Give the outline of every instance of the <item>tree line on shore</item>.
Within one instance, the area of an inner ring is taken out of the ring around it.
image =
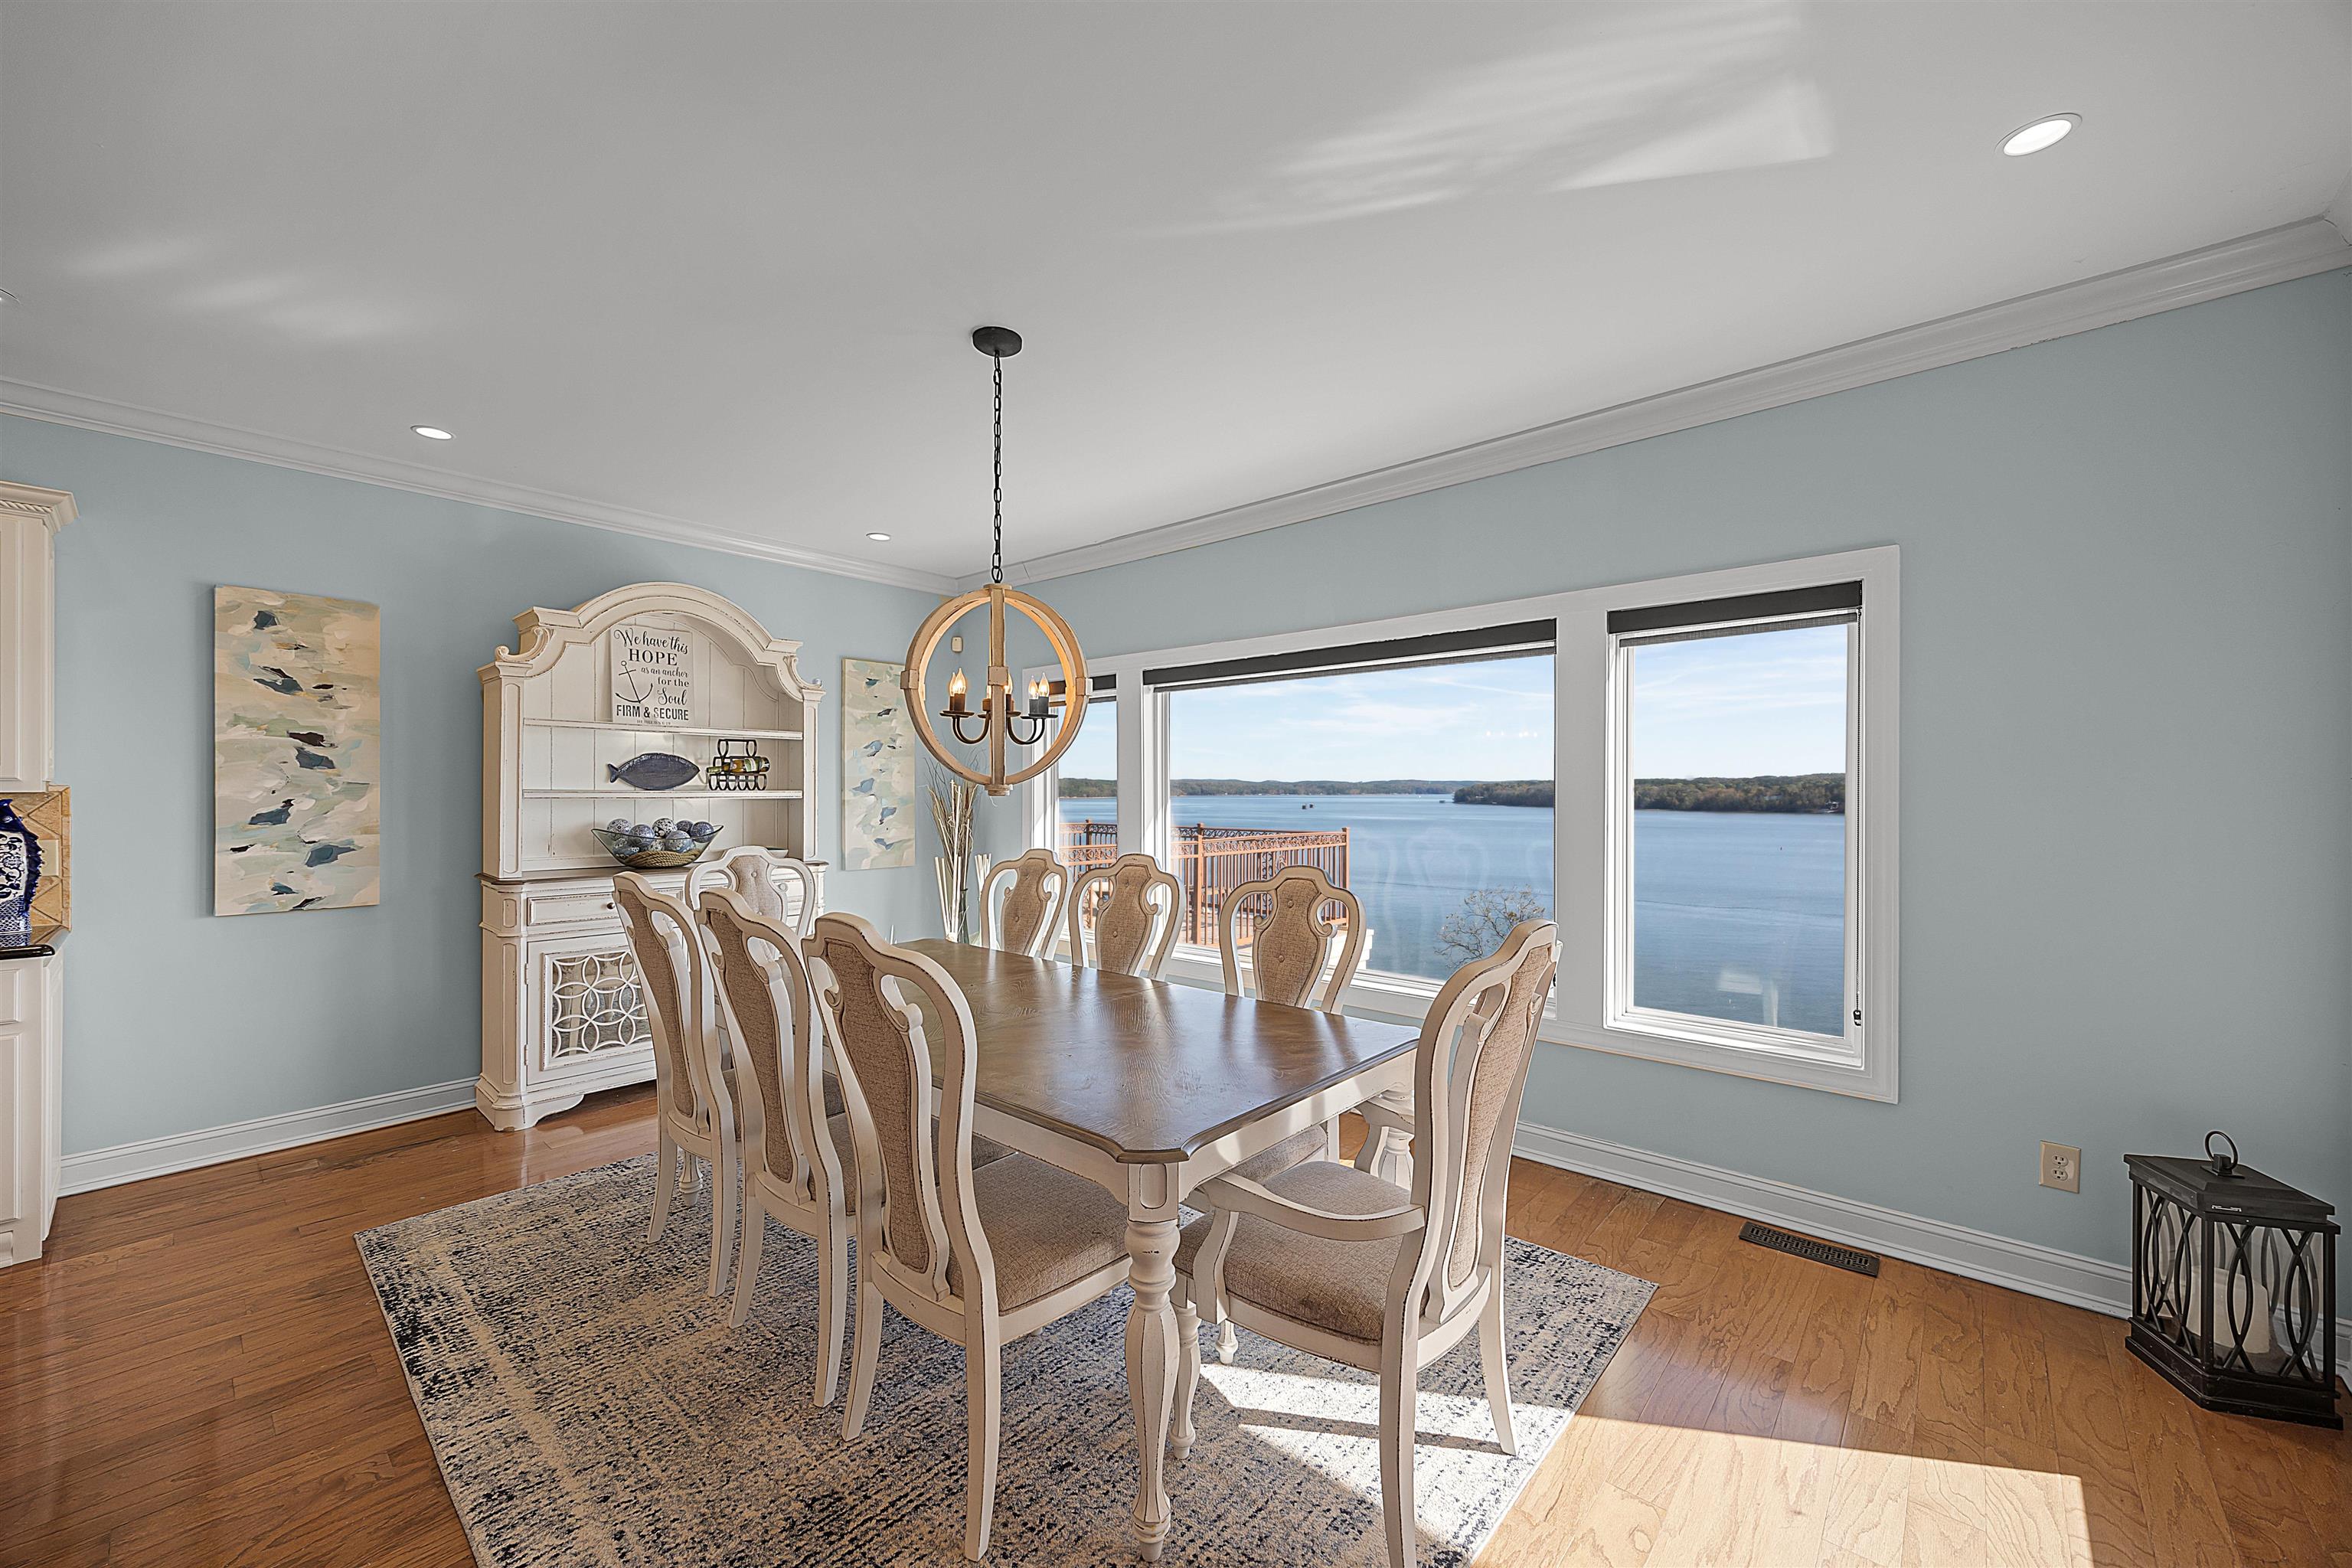
[[[1835,773],[1798,775],[1635,779],[1633,805],[1638,810],[1813,814],[1841,814],[1844,811],[1845,774]],[[1454,803],[1550,808],[1556,801],[1553,781],[1448,781],[1409,779],[1374,781],[1178,779],[1170,782],[1175,796],[1303,795],[1311,796],[1450,795]],[[1116,798],[1116,781],[1065,777],[1059,782],[1062,798]]]
[[[1732,813],[1842,814],[1844,809],[1845,774],[1816,773],[1801,775],[1763,775],[1742,777],[1651,778],[1634,780],[1634,809]],[[1549,807],[1554,805],[1555,789],[1552,781],[1505,781],[1467,784],[1454,791],[1454,803]]]

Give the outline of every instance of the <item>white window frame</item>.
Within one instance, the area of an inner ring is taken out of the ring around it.
[[[1144,669],[1303,651],[1543,619],[1554,620],[1554,884],[1562,959],[1540,1036],[1554,1043],[1893,1103],[1899,1083],[1899,550],[1884,547],[1191,647],[1089,658],[1089,669],[1116,675],[1119,743],[1118,814],[1121,853],[1148,852],[1166,861],[1171,845],[1168,694],[1145,686]],[[1630,795],[1622,807],[1612,786],[1623,738],[1609,612],[1860,581],[1864,606],[1850,642],[1849,765],[1847,909],[1848,975],[1864,1021],[1838,1049],[1823,1049],[1821,1037],[1612,1008],[1612,968],[1619,961],[1616,910],[1626,888],[1621,847],[1630,839]],[[1385,974],[1359,978],[1343,997],[1348,1012],[1418,1021],[1437,992],[1437,982]],[[1022,786],[1029,844],[1058,844],[1056,782],[1050,773]],[[1213,949],[1179,946],[1168,978],[1218,988],[1223,975]]]
[[[1843,921],[1843,969],[1850,993],[1841,1006],[1842,1027],[1835,1037],[1638,1005],[1634,993],[1634,769],[1632,750],[1633,656],[1640,646],[1654,646],[1658,634],[1611,634],[1609,733],[1607,963],[1604,973],[1604,1016],[1612,1030],[1754,1050],[1848,1068],[1859,1067],[1866,1053],[1864,1025],[1860,878],[1844,878]],[[1859,865],[1860,772],[1853,764],[1859,754],[1861,626],[1858,617],[1847,626],[1844,733],[1848,808],[1842,816],[1846,866]],[[1803,616],[1759,618],[1750,624],[1760,633],[1773,629],[1776,621],[1809,619]]]

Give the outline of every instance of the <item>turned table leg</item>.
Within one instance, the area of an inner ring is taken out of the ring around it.
[[[1171,1302],[1179,1212],[1169,1171],[1157,1165],[1131,1167],[1127,1239],[1134,1299],[1126,1327],[1127,1363],[1139,1450],[1139,1489],[1132,1515],[1142,1557],[1158,1562],[1171,1531],[1171,1510],[1165,1484],[1166,1452],[1178,1368],[1177,1314]]]

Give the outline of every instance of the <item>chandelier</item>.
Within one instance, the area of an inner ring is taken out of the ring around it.
[[[901,680],[919,740],[942,765],[995,796],[1052,767],[1075,740],[1085,718],[1087,687],[1084,657],[1069,624],[1041,600],[1004,585],[1003,565],[1003,360],[1020,352],[1023,340],[1007,327],[983,326],[972,331],[972,345],[992,360],[994,384],[993,546],[990,584],[943,602],[922,624],[909,645]],[[950,632],[967,613],[986,605],[988,644],[984,689],[975,708],[965,672],[959,667],[948,682],[945,706],[933,713],[928,697],[928,667]],[[1022,615],[1042,632],[1059,663],[1060,678],[1033,680],[1016,700],[1006,659],[1006,625],[1010,615]],[[933,720],[945,720],[948,731],[961,747],[986,747],[985,772],[965,762],[945,742]],[[1044,749],[1025,765],[1008,773],[1007,746]]]

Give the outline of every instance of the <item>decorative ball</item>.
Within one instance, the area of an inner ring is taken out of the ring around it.
[[[625,836],[628,833],[630,826],[626,818],[617,817],[611,820],[605,825],[608,831]]]
[[[692,836],[698,838],[707,838],[714,836],[717,830],[715,825],[707,821],[698,821],[691,826]]]
[[[656,818],[652,826],[657,834],[669,832],[675,826],[674,820],[667,816]]]
[[[654,829],[642,822],[630,824],[625,830],[628,837],[650,837],[654,836]]]

